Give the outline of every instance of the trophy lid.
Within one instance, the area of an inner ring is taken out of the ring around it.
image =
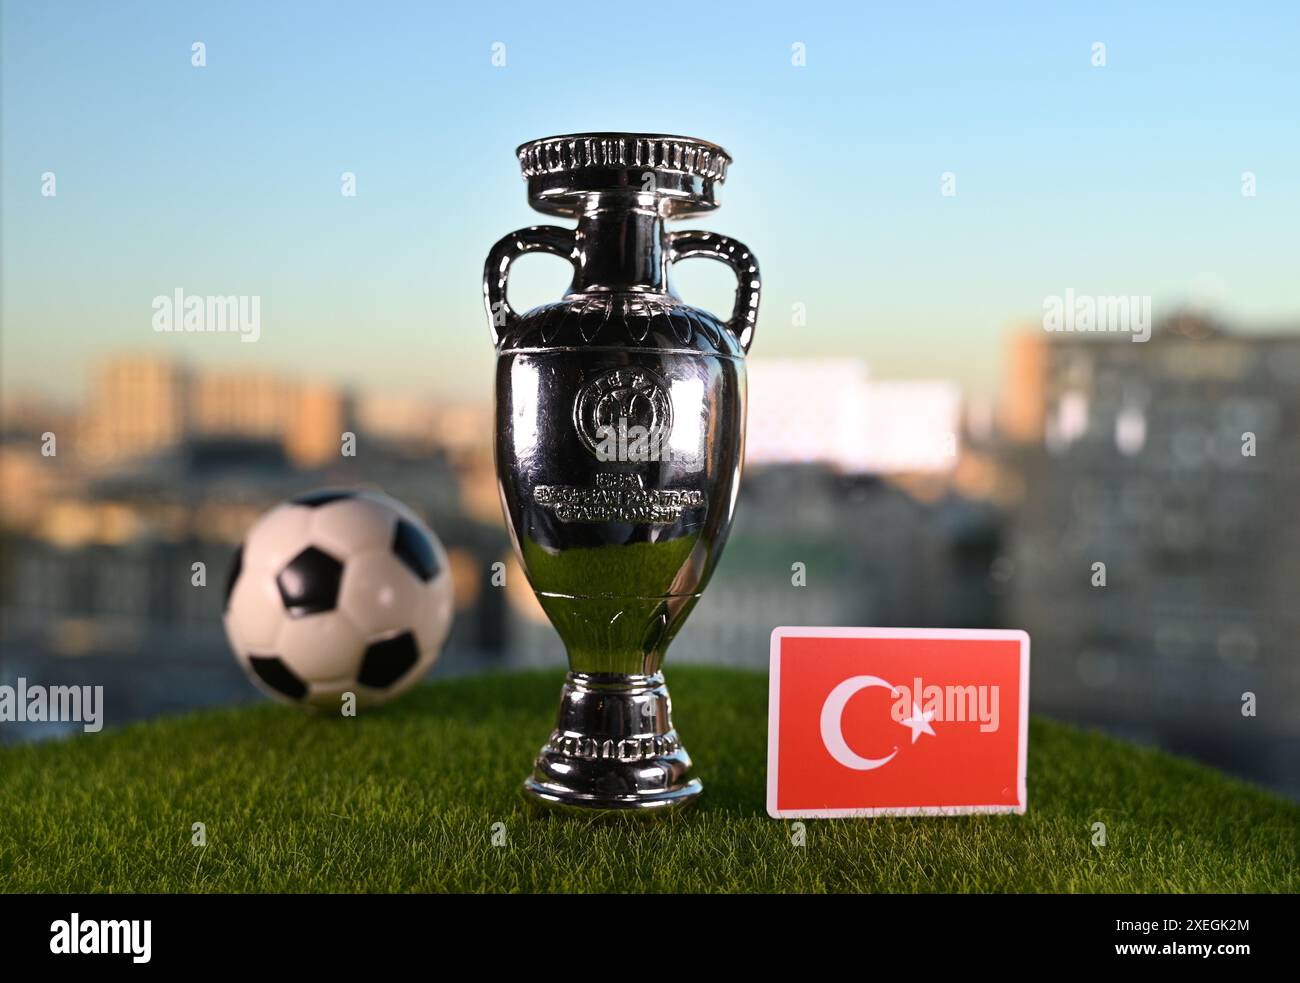
[[[580,213],[586,200],[595,193],[625,193],[654,195],[666,216],[683,216],[716,209],[715,184],[723,183],[731,157],[720,147],[706,141],[681,136],[628,133],[585,133],[548,137],[524,143],[516,150],[532,207],[547,214],[573,217]]]

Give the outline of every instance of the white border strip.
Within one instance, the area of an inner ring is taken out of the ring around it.
[[[1027,752],[1029,709],[1029,671],[1030,637],[1024,630],[885,628],[806,627],[782,627],[773,629],[770,640],[767,811],[772,818],[868,818],[892,816],[950,816],[974,814],[1024,814],[1027,808]],[[1004,804],[945,807],[926,806],[853,809],[806,809],[778,810],[777,805],[781,640],[793,637],[850,638],[1016,641],[1020,644],[1020,685],[1017,778],[1017,804],[1009,806]]]

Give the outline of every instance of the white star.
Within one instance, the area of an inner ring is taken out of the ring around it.
[[[935,712],[931,710],[922,713],[920,706],[915,702],[913,702],[912,716],[901,721],[904,726],[910,727],[912,731],[911,738],[914,745],[922,733],[933,736],[937,736],[930,722],[933,718]]]

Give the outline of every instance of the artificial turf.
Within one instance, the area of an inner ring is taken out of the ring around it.
[[[557,672],[489,676],[423,685],[389,707],[353,718],[314,716],[271,704],[170,718],[55,743],[0,749],[0,890],[76,892],[303,891],[894,891],[1300,891],[1300,807],[1194,763],[1036,718],[1030,726],[1029,811],[1025,816],[805,821],[801,837],[792,821],[775,821],[765,814],[766,675],[732,670],[669,667],[675,719],[707,790],[696,809],[658,822],[537,817],[522,804],[517,791],[552,723],[561,677]],[[206,824],[206,846],[193,846],[193,823]],[[1106,846],[1093,845],[1096,822],[1106,823]]]

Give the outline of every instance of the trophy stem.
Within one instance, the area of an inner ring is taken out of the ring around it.
[[[525,796],[541,806],[579,812],[668,812],[690,804],[702,792],[701,782],[688,776],[692,764],[671,721],[671,702],[662,673],[647,675],[569,673],[563,686],[556,728],[539,754],[532,775],[524,783]]]

